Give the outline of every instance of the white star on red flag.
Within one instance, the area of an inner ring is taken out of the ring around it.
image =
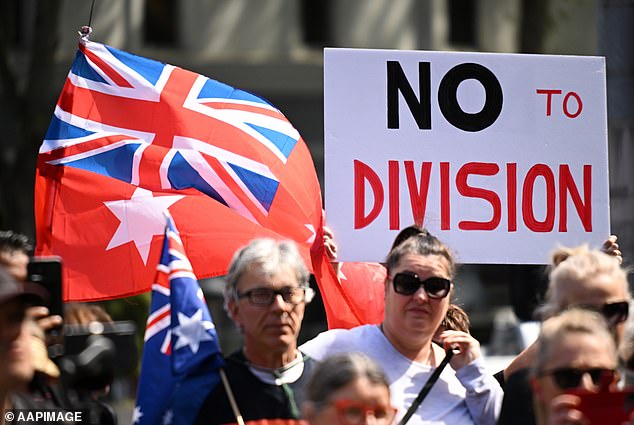
[[[163,235],[165,227],[165,217],[162,212],[182,198],[182,195],[155,196],[152,192],[139,187],[134,192],[131,199],[105,202],[106,207],[119,219],[120,223],[109,243],[106,250],[112,249],[130,242],[134,242],[136,248],[144,263],[147,264],[152,239],[154,235]]]

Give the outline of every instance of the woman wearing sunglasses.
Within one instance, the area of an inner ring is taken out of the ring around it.
[[[604,316],[618,346],[622,340],[624,325],[629,313],[629,304],[631,297],[628,286],[627,273],[621,266],[617,258],[606,254],[598,250],[591,250],[586,245],[575,248],[561,248],[553,254],[553,268],[550,275],[550,282],[546,297],[546,304],[541,308],[541,312],[544,317],[550,317],[566,309],[573,307],[579,307],[595,311]]]
[[[363,425],[367,424],[384,425],[389,425],[393,423],[396,413],[396,408],[391,405],[389,387],[386,376],[378,365],[363,353],[354,352],[331,356],[317,366],[311,376],[306,389],[306,400],[302,406],[304,417],[311,425]]]
[[[403,416],[436,368],[444,360],[446,348],[455,350],[449,367],[445,368],[408,423],[413,424],[495,424],[503,395],[502,390],[494,378],[486,373],[478,341],[466,332],[446,331],[439,335],[442,346],[431,342],[436,330],[445,316],[449,305],[455,273],[454,258],[447,246],[425,230],[411,227],[402,230],[386,260],[385,302],[384,319],[381,325],[367,325],[348,330],[331,330],[321,334],[300,348],[318,361],[335,353],[357,351],[364,352],[383,367],[389,381],[394,404],[399,408],[399,418]]]
[[[532,371],[531,382],[537,425],[580,424],[588,423],[583,411],[579,410],[580,397],[566,392],[581,389],[596,392],[604,385],[613,390],[618,380],[616,346],[606,326],[605,320],[597,313],[580,309],[571,309],[545,321],[542,326],[536,358]]]
[[[543,320],[556,315],[567,309],[578,307],[598,312],[604,317],[616,343],[617,347],[621,344],[626,321],[629,315],[629,305],[632,298],[629,289],[626,270],[621,265],[620,257],[609,253],[582,245],[574,248],[561,247],[552,254],[552,263],[549,278],[549,284],[544,305],[538,309],[538,314]],[[504,376],[508,377],[513,373],[521,369],[528,367],[533,363],[537,346],[533,344],[518,356],[505,371]]]
[[[616,346],[622,344],[624,327],[629,314],[629,305],[631,297],[628,287],[627,272],[621,266],[620,250],[617,254],[606,248],[607,242],[602,251],[582,246],[574,248],[559,248],[552,254],[552,263],[545,303],[539,311],[542,318],[547,319],[575,307],[597,312],[604,317]],[[520,354],[503,373],[506,379],[505,396],[500,418],[499,425],[535,425],[535,415],[527,396],[530,392],[528,379],[529,369],[534,363],[539,344],[536,342]]]

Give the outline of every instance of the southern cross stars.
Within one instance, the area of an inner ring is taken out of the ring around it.
[[[201,341],[212,341],[213,338],[207,331],[214,328],[214,324],[209,321],[203,321],[202,313],[202,309],[199,309],[190,317],[178,311],[178,319],[179,325],[173,328],[173,334],[178,337],[173,349],[176,350],[185,346],[189,346],[193,353],[197,353]]]

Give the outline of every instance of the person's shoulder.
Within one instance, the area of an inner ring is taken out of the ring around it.
[[[231,417],[230,403],[224,385],[220,383],[210,390],[199,409],[195,423],[197,425],[211,425],[223,423],[222,420]],[[232,382],[232,388],[234,382],[241,382],[235,379],[235,368],[230,366],[231,362],[226,362],[226,366],[223,368],[229,381]]]
[[[244,353],[242,348],[241,348],[225,356],[224,358],[227,365],[232,364],[244,364],[246,360]]]
[[[240,379],[245,375],[252,375],[248,367],[247,362],[242,349],[239,349],[227,356],[225,356],[225,364],[224,369],[227,377],[231,378]]]
[[[364,340],[367,338],[371,338],[382,335],[382,333],[378,325],[371,324],[367,324],[348,329],[337,329],[341,331],[340,337],[348,339],[357,340]]]
[[[320,361],[329,355],[344,351],[354,351],[359,350],[361,344],[377,332],[379,332],[377,325],[364,325],[350,329],[332,329],[321,333],[311,340],[303,344],[299,347],[302,352],[319,361]]]
[[[302,352],[303,359],[302,372],[300,377],[298,380],[300,386],[303,386],[306,381],[311,377],[314,371],[318,366],[321,362],[315,359],[307,354]]]
[[[342,328],[338,329],[332,329],[322,332],[311,340],[305,343],[300,347],[310,346],[314,344],[323,344],[329,342],[334,342],[340,340],[350,340],[350,338],[354,338],[359,335],[365,334],[372,331],[372,329],[377,327],[373,325],[364,325],[353,328],[347,329]]]
[[[320,338],[326,339],[327,338],[335,339],[336,338],[353,338],[359,336],[366,336],[371,334],[380,333],[380,329],[377,325],[369,324],[361,325],[353,328],[345,329],[347,328],[332,329],[323,332],[318,335],[315,339]]]

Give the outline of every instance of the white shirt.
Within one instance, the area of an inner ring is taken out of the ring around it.
[[[503,391],[496,380],[486,372],[484,361],[480,358],[455,372],[449,365],[444,369],[439,378],[408,423],[414,425],[448,424],[453,425],[471,424],[482,425],[495,425],[502,405]],[[392,400],[392,404],[399,409],[397,419],[402,418],[435,368],[408,359],[395,349],[376,325],[365,325],[349,330],[337,329],[324,332],[301,346],[301,351],[320,361],[332,354],[357,351],[368,355],[382,367],[389,381]]]

